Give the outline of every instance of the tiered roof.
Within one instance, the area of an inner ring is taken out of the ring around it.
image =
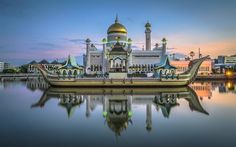
[[[177,68],[171,65],[169,60],[168,55],[164,55],[161,59],[160,63],[154,65],[156,69],[175,69]]]
[[[67,60],[65,64],[60,68],[58,69],[82,69],[83,67],[77,64],[76,59],[73,57],[69,55]]]

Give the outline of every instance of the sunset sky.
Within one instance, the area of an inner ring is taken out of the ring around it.
[[[200,47],[203,55],[210,54],[213,58],[219,55],[231,55],[236,54],[236,0],[178,0],[172,1],[168,0],[164,1],[152,0],[0,0],[0,61],[7,61],[17,65],[35,60],[48,59],[50,60],[64,58],[70,54],[76,56],[81,56],[85,51],[84,39],[89,38],[100,48],[102,38],[106,37],[107,28],[114,22],[115,16],[118,13],[120,22],[125,25],[128,31],[128,37],[132,37],[134,49],[141,49],[145,42],[144,33],[144,25],[148,20],[152,25],[152,43],[153,45],[164,37],[168,39],[168,47],[173,49],[168,51],[176,53],[187,54],[191,51],[197,52]]]

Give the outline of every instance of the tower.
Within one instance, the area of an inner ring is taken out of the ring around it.
[[[162,41],[162,56],[163,58],[166,54],[166,48],[167,42],[166,38],[163,38]]]
[[[145,28],[145,35],[146,47],[146,51],[150,51],[151,49],[151,25],[148,21],[145,26],[146,30]]]
[[[86,39],[86,71],[84,72],[89,73],[90,69],[90,55],[89,51],[91,44],[90,45],[91,41],[88,37],[88,39]]]
[[[103,55],[102,60],[102,71],[104,75],[107,70],[106,67],[107,67],[106,60],[106,55],[107,51],[106,47],[107,41],[105,37],[102,41],[103,45],[103,48],[102,57]]]

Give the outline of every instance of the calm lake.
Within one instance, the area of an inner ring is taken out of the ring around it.
[[[236,83],[232,81],[196,82],[189,87],[171,88],[105,88],[48,88],[48,86],[44,81],[35,79],[30,81],[10,81],[0,82],[0,147],[6,147],[11,146],[15,147],[24,146],[38,147],[53,146],[110,146],[114,147],[119,146],[143,146],[147,147],[166,146],[236,146]]]

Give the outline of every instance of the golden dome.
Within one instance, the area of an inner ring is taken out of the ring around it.
[[[123,33],[127,34],[127,29],[123,26],[125,25],[120,24],[118,21],[118,17],[116,17],[115,23],[110,26],[107,31],[108,34],[113,33]]]

